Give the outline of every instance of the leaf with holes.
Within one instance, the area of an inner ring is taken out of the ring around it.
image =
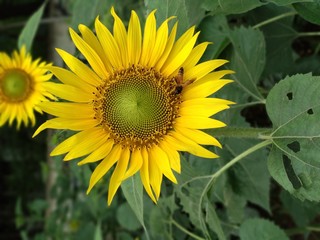
[[[273,147],[269,156],[268,163],[269,170],[273,178],[289,192],[302,200],[307,199],[313,201],[320,201],[320,137],[320,126],[319,122],[320,116],[320,77],[316,77],[309,74],[299,74],[294,76],[286,78],[276,85],[270,92],[266,105],[268,114],[274,125],[274,130],[271,136],[273,143]]]

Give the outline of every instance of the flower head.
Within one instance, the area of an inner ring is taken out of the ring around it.
[[[110,204],[121,182],[139,171],[144,188],[154,203],[159,197],[163,175],[173,182],[177,182],[173,171],[180,173],[180,160],[179,151],[184,151],[206,158],[218,157],[199,144],[220,146],[219,141],[199,129],[218,128],[226,125],[210,116],[227,108],[232,102],[221,99],[207,97],[231,81],[220,79],[225,75],[233,72],[228,70],[212,71],[224,64],[226,60],[213,60],[197,64],[209,43],[195,44],[199,33],[194,33],[194,26],[186,32],[176,41],[177,22],[169,32],[168,23],[172,18],[166,19],[157,30],[154,10],[147,16],[143,35],[137,14],[133,10],[127,30],[122,21],[112,8],[111,12],[114,19],[113,34],[96,18],[95,23],[96,35],[84,25],[79,25],[80,36],[70,28],[70,35],[75,45],[88,62],[88,66],[72,55],[60,49],[56,49],[70,70],[57,67],[49,68],[62,83],[52,88],[52,93],[70,102],[47,102],[39,104],[42,110],[56,116],[42,125],[35,134],[47,128],[75,130],[79,132],[62,142],[53,151],[51,155],[65,154],[64,161],[86,156],[78,165],[102,160],[91,175],[88,191],[115,165],[109,184],[108,195],[108,204]]]
[[[0,52],[0,126],[4,125],[7,121],[12,126],[13,120],[17,120],[17,128],[19,128],[22,122],[23,122],[26,127],[30,121],[33,126],[35,123],[35,117],[34,110],[42,113],[41,109],[36,106],[40,101],[48,101],[46,97],[53,98],[53,96],[47,91],[45,86],[47,81],[50,79],[52,74],[46,74],[45,67],[50,66],[44,62],[40,62],[40,59],[33,61],[31,55],[27,53],[24,46],[18,51],[14,51],[11,58],[5,52]]]

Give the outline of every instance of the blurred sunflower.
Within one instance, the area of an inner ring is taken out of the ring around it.
[[[9,122],[10,127],[15,119],[17,122],[17,128],[19,129],[22,121],[26,127],[30,121],[33,126],[35,123],[35,117],[34,110],[42,113],[41,109],[35,105],[42,101],[48,101],[46,97],[53,98],[53,96],[46,90],[45,83],[51,78],[52,74],[46,74],[47,70],[45,68],[49,66],[49,64],[40,61],[40,59],[33,61],[31,55],[26,53],[26,49],[24,46],[18,51],[14,51],[11,58],[5,52],[0,52],[0,126],[4,125],[7,122]]]
[[[172,170],[180,174],[180,157],[178,151],[186,151],[203,158],[214,158],[218,156],[198,144],[220,146],[219,141],[198,129],[223,128],[225,124],[209,117],[226,108],[233,102],[221,99],[207,97],[232,81],[220,79],[225,75],[233,72],[229,70],[212,71],[227,62],[226,60],[212,60],[197,64],[209,43],[207,42],[195,46],[199,33],[194,34],[195,28],[190,28],[176,42],[177,22],[169,32],[168,23],[172,18],[165,20],[157,30],[155,10],[149,14],[146,20],[143,36],[138,15],[133,10],[127,29],[112,7],[111,12],[114,19],[113,34],[96,18],[95,23],[96,35],[84,25],[79,25],[80,36],[70,28],[70,35],[75,45],[89,63],[90,67],[72,55],[60,49],[56,49],[70,70],[51,66],[50,71],[64,84],[55,84],[51,93],[70,102],[45,102],[38,104],[42,110],[57,117],[46,122],[36,131],[35,135],[46,128],[75,130],[79,132],[62,142],[52,151],[51,155],[65,154],[64,161],[86,156],[78,165],[102,160],[92,174],[87,193],[116,164],[109,183],[108,196],[108,204],[110,204],[121,182],[139,171],[144,188],[154,203],[159,197],[163,175],[173,182],[177,182]]]

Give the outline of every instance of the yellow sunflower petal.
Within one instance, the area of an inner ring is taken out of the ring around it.
[[[39,127],[35,132],[32,137],[34,137],[44,130],[49,128],[58,129],[67,129],[75,131],[79,131],[84,130],[95,127],[98,123],[95,119],[82,119],[79,121],[75,121],[74,119],[54,118],[49,120],[48,120]]]
[[[168,36],[168,21],[169,21],[174,17],[171,17],[164,21],[157,31],[156,38],[152,51],[150,51],[151,57],[150,55],[150,60],[148,64],[148,66],[153,67],[158,61],[161,56],[165,50],[167,44]]]
[[[131,155],[129,168],[128,169],[126,172],[123,180],[127,179],[127,178],[132,176],[133,175],[138,171],[139,171],[143,163],[142,154],[140,149],[137,148],[133,150]]]
[[[190,54],[186,60],[182,65],[185,69],[189,69],[195,66],[203,55],[207,47],[210,43],[208,42],[204,42],[200,44],[193,48]]]
[[[159,72],[160,70],[165,62],[166,62],[169,55],[171,51],[174,44],[175,39],[177,30],[178,23],[175,23],[175,24],[172,29],[166,44],[166,47],[162,55],[155,65],[155,70],[156,68]]]
[[[149,169],[148,167],[149,172],[150,184],[155,194],[156,199],[158,200],[160,195],[162,180],[163,176],[162,173],[157,164],[153,163],[151,159],[149,159]],[[149,153],[149,158],[151,158],[150,155]]]
[[[160,148],[156,145],[154,145],[154,146],[150,148],[150,152],[149,157],[150,155],[150,161],[155,162],[158,167],[159,170],[171,181],[175,183],[177,183],[177,181],[171,169],[169,160],[167,154]]]
[[[9,68],[11,68],[13,64],[12,65],[12,61],[10,57],[6,53],[2,52],[0,52],[0,66],[1,66],[6,69]]]
[[[162,69],[166,68],[172,61],[175,57],[181,53],[181,51],[192,38],[195,30],[195,27],[191,27],[176,41],[172,47],[171,51],[166,60],[166,61],[162,67]]]
[[[85,42],[73,29],[69,28],[70,35],[75,45],[87,60],[94,71],[95,72],[99,75],[99,77],[103,79],[107,78],[109,74],[108,74],[102,61],[98,54],[92,49],[90,45]],[[98,82],[101,83],[101,82],[102,81]]]
[[[122,63],[124,67],[128,67],[129,65],[128,57],[127,40],[127,33],[124,25],[122,21],[118,16],[115,11],[113,7],[111,9],[111,13],[114,19],[114,25],[113,29],[114,37],[118,44],[121,53]]]
[[[77,102],[88,102],[92,100],[93,96],[93,95],[83,91],[76,87],[64,84],[59,84],[51,82],[47,82],[42,85],[46,88],[46,89],[56,96],[63,99],[70,101]]]
[[[112,66],[103,49],[100,43],[97,38],[94,34],[87,26],[80,24],[78,27],[84,40],[85,41],[91,46],[94,51],[98,54],[102,61],[105,67],[108,72],[112,72]]]
[[[78,59],[63,50],[59,49],[56,49],[56,50],[68,67],[80,78],[84,81],[92,85],[99,85],[101,82],[101,80],[96,73],[91,70],[88,66],[83,63]]]
[[[143,162],[140,172],[140,177],[144,187],[147,193],[154,203],[158,202],[157,201],[151,188],[150,183],[149,166],[149,158],[148,153],[145,147],[143,147],[141,151]]]
[[[100,131],[100,132],[88,134],[85,139],[79,139],[77,145],[72,148],[66,155],[63,160],[67,161],[80,157],[87,155],[91,153],[105,143],[108,136],[102,131]],[[89,142],[88,139],[92,139]]]
[[[59,117],[73,119],[86,119],[93,118],[94,114],[94,112],[91,105],[84,103],[76,103],[56,102],[47,102],[45,103],[39,103],[38,106],[44,111],[52,115]]]
[[[148,16],[146,20],[144,31],[144,35],[143,40],[142,50],[140,62],[143,65],[147,65],[150,59],[151,53],[152,52],[151,49],[153,49],[155,40],[156,38],[156,23],[155,14],[156,10],[153,10]]]
[[[217,91],[227,84],[234,82],[231,80],[226,80],[220,79],[222,80],[214,80],[208,81],[202,84],[195,86],[189,87],[190,85],[186,87],[183,91],[184,91],[184,95],[183,93],[182,98],[184,100],[187,100],[197,98],[204,98],[211,95],[215,92]]]
[[[89,129],[79,132],[68,138],[59,144],[50,154],[50,156],[54,156],[66,153],[66,152],[71,151],[74,147],[75,146],[84,141],[87,139],[90,139],[91,136],[93,140],[96,136],[100,136],[102,131],[101,128],[97,127],[95,128]]]
[[[95,23],[95,27],[97,34],[97,36],[103,48],[104,52],[108,54],[108,58],[112,66],[117,69],[121,67],[122,67],[122,65],[119,47],[116,41],[108,29],[100,22],[99,18],[96,18]]]
[[[219,148],[223,148],[222,147],[218,140],[210,135],[203,132],[199,130],[195,129],[183,128],[178,128],[177,126],[176,131],[195,142],[199,144],[205,145],[209,145],[218,146]]]
[[[187,151],[194,155],[205,158],[216,158],[219,156],[215,154],[204,148],[196,143],[190,139],[177,132],[172,132],[171,134],[173,138],[180,142],[180,144],[181,144],[185,145],[186,151]]]
[[[139,62],[141,54],[141,43],[142,39],[141,34],[141,28],[139,19],[135,11],[131,11],[131,15],[128,28],[128,42],[127,40],[128,50],[129,64],[136,64]]]
[[[187,58],[191,52],[193,48],[199,34],[199,32],[198,32],[181,48],[180,53],[171,58],[168,58],[168,59],[165,65],[163,66],[162,71],[164,74],[169,76],[175,72]]]
[[[108,205],[110,205],[113,198],[122,181],[126,171],[128,164],[130,156],[130,150],[127,148],[126,148],[122,150],[122,153],[115,169],[110,179],[109,187],[108,192]]]
[[[108,155],[108,156],[103,159],[100,164],[96,167],[91,176],[89,186],[87,192],[88,195],[89,193],[94,186],[109,170],[120,158],[122,151],[121,146],[118,144],[114,146],[114,147]]]
[[[216,60],[212,60],[201,63],[191,68],[186,71],[185,72],[184,78],[187,79],[200,79],[205,76],[212,71],[217,68],[228,62],[229,61],[225,60],[215,59]]]
[[[197,99],[193,99],[182,102],[180,106],[179,112],[181,116],[195,116],[209,117],[221,111],[229,108],[228,104],[232,104],[233,102],[222,99],[212,98],[199,98]]]
[[[92,85],[84,81],[79,77],[75,74],[69,71],[59,67],[51,66],[47,68],[50,71],[62,82],[67,85],[70,85],[78,88],[86,92],[87,93],[91,93],[95,91],[95,87]]]
[[[175,171],[178,173],[180,173],[181,172],[180,157],[178,152],[171,146],[170,147],[166,141],[161,141],[159,146],[168,156],[169,161],[170,163],[170,167]]]
[[[114,144],[114,140],[113,139],[109,139],[105,142],[106,143],[102,145],[95,150],[89,155],[85,158],[79,162],[78,163],[79,166],[88,163],[90,163],[99,161],[107,156],[110,152],[111,151]]]
[[[209,118],[208,117],[194,116],[184,116],[177,118],[175,121],[177,126],[181,126],[186,128],[197,129],[201,129],[218,128],[226,126],[226,124],[218,120]]]

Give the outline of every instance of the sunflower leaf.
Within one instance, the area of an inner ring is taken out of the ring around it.
[[[88,26],[90,26],[97,15],[101,14],[104,12],[109,11],[106,9],[110,9],[114,1],[108,1],[94,0],[90,1],[84,0],[76,0],[74,4],[74,6],[72,10],[72,17],[71,24],[72,28],[76,29],[79,23],[80,24],[84,24]]]
[[[161,1],[145,0],[145,4],[148,12],[153,11],[151,10],[157,9],[156,15],[157,17],[157,23],[160,24],[169,17],[176,16],[179,21],[179,26],[177,36],[179,36],[189,28],[194,25],[198,25],[205,15],[205,11],[201,8],[202,0],[167,0]]]
[[[214,15],[216,16],[211,16],[204,19],[199,26],[201,33],[199,37],[199,42],[209,41],[213,43],[208,46],[202,58],[202,60],[209,60],[213,59],[218,58],[219,54],[231,43],[228,39],[229,28],[226,17],[222,15]]]
[[[132,210],[132,209],[126,201],[125,203],[121,204],[117,209],[117,214],[116,216],[118,221],[122,227],[131,231],[135,231],[139,229],[141,227],[140,220],[139,222],[136,216],[137,216]]]
[[[276,225],[268,220],[262,219],[249,219],[242,224],[240,228],[240,236],[241,240],[257,240],[255,239],[264,240],[274,239],[281,240],[288,240],[290,239],[286,236],[285,232]]]
[[[46,3],[45,1],[41,6],[28,20],[21,32],[18,38],[18,46],[19,50],[24,44],[27,52],[30,52],[31,46],[39,25]]]
[[[320,17],[319,19],[320,11],[320,0],[313,0],[315,1],[305,3],[301,2],[293,4],[293,5],[295,9],[299,14],[302,17],[308,21],[315,24],[320,24]]]
[[[125,181],[121,183],[121,188],[128,203],[132,209],[136,216],[139,221],[143,227],[146,232],[147,230],[145,226],[143,214],[143,189],[139,174],[135,174],[135,175],[131,177]]]
[[[258,205],[270,213],[269,199],[270,185],[270,174],[268,173],[266,161],[265,161],[267,153],[264,148],[251,154],[241,161],[236,164],[227,172],[228,180],[227,180],[231,187],[232,191],[231,193],[227,194],[224,192],[221,197],[226,205],[231,201],[234,196],[240,196],[246,200]],[[227,139],[224,144],[229,151],[224,150],[219,154],[226,162],[252,146],[257,143],[255,140],[242,139],[240,142],[239,139]],[[227,199],[229,194],[230,200]]]
[[[302,200],[307,199],[313,201],[320,201],[320,180],[318,176],[320,175],[320,162],[319,158],[320,152],[320,127],[319,123],[320,113],[319,95],[320,87],[320,77],[315,77],[310,74],[298,74],[291,77],[287,77],[279,83],[270,91],[266,104],[268,114],[274,126],[274,130],[271,136],[273,142],[273,146],[268,159],[268,168],[273,178],[285,189],[295,196]]]
[[[264,71],[264,75],[268,76],[273,75],[277,73],[282,74],[289,74],[293,70],[292,66],[295,64],[291,46],[293,41],[298,35],[292,26],[294,18],[294,16],[292,15],[269,24],[264,25],[260,27],[264,34],[266,43],[266,63]],[[259,8],[254,11],[254,19],[256,19],[256,24],[261,23],[269,19],[276,17],[280,15],[292,14],[292,10],[285,8],[268,7],[262,8],[264,9]]]
[[[269,0],[268,2],[274,3],[279,6],[283,6],[299,2],[301,3],[302,2],[311,2],[314,0]]]
[[[229,37],[232,44],[234,48],[231,58],[230,62],[230,69],[232,69],[237,73],[233,75],[235,80],[242,89],[256,99],[262,101],[263,97],[259,91],[257,87],[261,75],[265,65],[266,57],[266,51],[265,40],[263,35],[261,31],[251,28],[247,28],[241,27],[230,31]]]
[[[190,166],[187,161],[183,159],[181,162],[182,166],[182,174],[177,176],[179,184],[176,188],[176,193],[179,198],[185,212],[189,213],[190,220],[197,228],[201,229],[206,238],[207,239],[211,239],[206,223],[208,224],[211,229],[217,234],[219,240],[223,240],[226,239],[220,223],[220,221],[211,202],[206,198],[208,188],[206,187],[210,184],[211,178],[199,178],[199,174],[194,171]]]
[[[213,15],[222,13],[225,14],[232,14],[243,13],[247,11],[251,10],[264,4],[263,1],[251,0],[242,0],[240,5],[239,1],[229,0],[219,1],[221,0],[207,0],[203,1],[202,6],[206,11],[211,11]]]

